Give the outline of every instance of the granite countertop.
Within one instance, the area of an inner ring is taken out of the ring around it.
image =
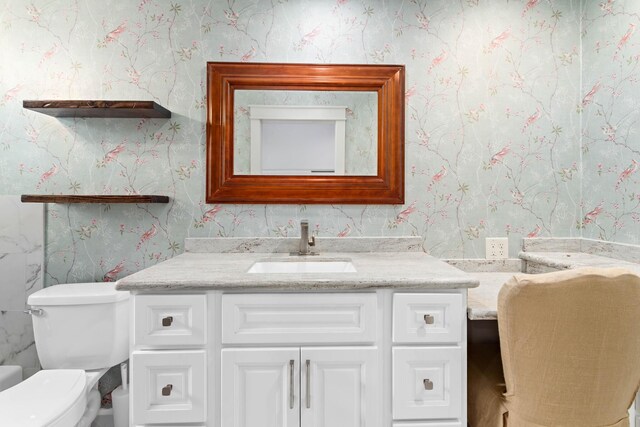
[[[221,244],[212,240],[186,243],[187,250],[193,250],[121,279],[116,284],[116,289],[139,291],[206,290],[294,291],[341,291],[388,288],[402,290],[447,289],[476,287],[479,283],[476,278],[421,251],[421,239],[405,238],[406,245],[391,244],[392,251],[365,252],[373,246],[380,246],[381,239],[354,239],[357,245],[341,244],[342,252],[327,252],[321,251],[321,255],[304,258],[311,261],[350,260],[358,272],[350,273],[268,273],[251,274],[246,272],[257,260],[294,261],[302,259],[284,252],[297,244],[298,239],[288,239],[283,246],[283,240],[259,241],[251,239],[251,244],[240,241],[221,240]],[[277,243],[280,252],[251,252],[263,251]],[[321,241],[316,245],[320,248],[331,246]]]
[[[580,252],[519,252],[519,258],[525,261],[542,265],[560,270],[584,267],[596,267],[607,268],[612,267],[625,268],[640,276],[640,264],[599,255]],[[469,274],[478,279],[480,283],[479,287],[468,290],[468,307],[467,312],[469,320],[497,320],[497,306],[498,294],[503,284],[514,275],[521,273],[517,271],[507,272],[501,272],[470,272]]]
[[[497,305],[498,295],[502,285],[514,275],[521,272],[513,271],[515,272],[474,272],[469,274],[478,279],[480,284],[477,288],[468,290],[468,302],[467,315],[470,320],[493,320],[497,319]]]
[[[519,257],[525,261],[532,262],[559,269],[570,269],[584,267],[600,267],[604,268],[611,267],[626,268],[637,274],[640,274],[640,264],[599,255],[580,252],[520,252]]]

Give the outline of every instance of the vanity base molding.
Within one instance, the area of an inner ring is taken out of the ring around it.
[[[461,427],[466,424],[466,288],[404,292],[381,289],[358,292],[312,293],[239,293],[222,290],[153,292],[132,291],[131,380],[130,423],[135,426],[162,426],[253,427],[257,426],[290,427]]]

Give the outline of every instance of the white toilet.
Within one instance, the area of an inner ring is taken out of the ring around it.
[[[5,426],[36,427],[60,427],[89,426],[95,417],[100,406],[101,397],[97,389],[97,381],[109,368],[128,359],[129,329],[129,292],[116,291],[114,283],[82,283],[50,286],[29,296],[37,352],[43,369],[24,381],[0,393],[0,425]]]

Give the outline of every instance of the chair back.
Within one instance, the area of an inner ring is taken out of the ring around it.
[[[498,322],[507,399],[509,409],[508,426],[628,426],[628,409],[632,403],[640,383],[640,277],[624,269],[606,269],[584,268],[536,275],[524,274],[516,275],[503,286],[498,297]]]

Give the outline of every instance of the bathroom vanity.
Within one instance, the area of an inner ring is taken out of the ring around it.
[[[383,238],[319,239],[316,248],[320,255],[290,255],[298,251],[299,239],[186,239],[186,253],[118,281],[117,288],[132,291],[131,320],[131,425],[180,425],[222,427],[389,427],[466,427],[466,289],[479,285],[475,278],[421,251],[421,238]]]

